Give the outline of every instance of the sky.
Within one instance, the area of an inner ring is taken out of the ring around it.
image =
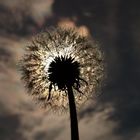
[[[30,41],[34,35],[51,26],[74,27],[84,36],[89,35],[95,40],[99,42],[104,53],[107,66],[105,83],[97,97],[87,102],[78,112],[78,116],[80,140],[125,140],[140,140],[140,88],[139,84],[140,76],[140,39],[140,18],[139,1],[132,1],[128,0],[127,2],[120,0],[113,1],[111,0],[70,0],[20,0],[0,0],[0,140],[66,140],[70,140],[70,134],[69,113],[58,114],[57,112],[53,113],[52,112],[39,107],[26,92],[27,92],[20,78],[21,76],[17,65],[24,52],[24,48]]]

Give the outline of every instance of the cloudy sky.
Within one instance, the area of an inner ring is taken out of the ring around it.
[[[23,53],[24,48],[35,34],[50,26],[74,26],[84,35],[90,34],[92,37],[100,43],[106,57],[107,68],[105,85],[100,92],[98,97],[90,101],[78,111],[78,116],[80,136],[80,140],[131,140],[140,140],[140,88],[139,84],[140,76],[140,28],[140,18],[139,1],[132,1],[128,0],[127,2],[120,0],[113,1],[109,0],[51,0],[0,0],[0,140],[70,140],[70,135],[69,114],[63,113],[64,114],[52,113],[41,108],[32,101],[32,97],[27,95],[22,82],[20,80],[20,73],[17,69],[17,64]]]

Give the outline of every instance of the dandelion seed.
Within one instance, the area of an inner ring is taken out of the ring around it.
[[[96,94],[96,90],[99,86],[103,78],[104,74],[104,69],[102,53],[96,43],[92,41],[85,37],[80,36],[79,34],[72,29],[66,29],[59,28],[55,29],[51,29],[42,33],[41,33],[34,37],[30,45],[26,47],[26,51],[21,62],[22,78],[24,82],[29,94],[33,95],[38,102],[40,104],[45,107],[50,108],[54,110],[67,110],[69,103],[67,96],[67,85],[70,85],[73,89],[75,101],[77,108],[78,108],[89,98]]]

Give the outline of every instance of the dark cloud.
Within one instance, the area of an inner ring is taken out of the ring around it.
[[[21,132],[19,131],[21,123],[20,125],[20,116],[18,114],[10,113],[9,112],[4,106],[4,105],[0,103],[0,112],[1,110],[0,115],[0,139],[5,140],[15,140],[19,138],[19,139],[24,140],[25,140]]]

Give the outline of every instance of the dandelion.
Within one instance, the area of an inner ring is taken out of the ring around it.
[[[76,112],[76,108],[79,108],[88,99],[95,95],[96,91],[99,87],[104,76],[104,72],[103,57],[101,52],[97,44],[93,41],[87,37],[80,36],[74,29],[53,28],[48,31],[43,32],[34,37],[30,45],[26,47],[25,55],[23,57],[21,61],[22,78],[24,82],[29,94],[33,96],[37,101],[41,105],[46,108],[49,108],[53,110],[66,110],[70,107],[71,122],[71,126],[72,140],[79,140],[78,129],[77,116]]]

